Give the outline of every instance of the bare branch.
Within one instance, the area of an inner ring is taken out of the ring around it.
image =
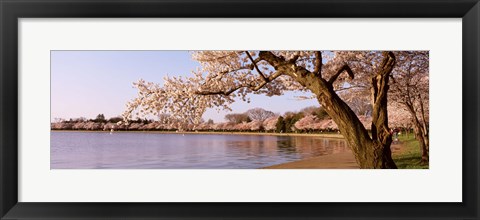
[[[257,65],[255,60],[252,57],[248,51],[245,51],[247,55],[251,61],[254,67],[259,74],[265,82],[266,80],[267,82],[267,78],[265,76],[260,70]]]

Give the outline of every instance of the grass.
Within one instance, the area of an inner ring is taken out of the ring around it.
[[[399,169],[428,169],[429,167],[428,161],[425,165],[420,163],[422,153],[420,149],[418,141],[415,139],[413,134],[406,135],[399,135],[399,139],[404,148],[401,152],[392,155],[394,161]]]

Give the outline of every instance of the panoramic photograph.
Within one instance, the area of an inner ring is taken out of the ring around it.
[[[51,104],[50,169],[429,169],[429,51],[280,51],[223,51],[218,50],[186,51],[141,50],[137,51],[83,51],[53,50],[51,54]]]

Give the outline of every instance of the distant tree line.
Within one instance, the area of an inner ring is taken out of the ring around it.
[[[297,112],[287,112],[282,115],[260,108],[254,108],[242,113],[234,113],[225,115],[225,122],[214,123],[212,119],[207,120],[195,125],[193,124],[183,124],[166,114],[162,114],[158,116],[157,120],[149,119],[141,119],[131,120],[125,123],[122,117],[113,117],[108,119],[102,114],[97,115],[95,119],[78,118],[66,120],[62,119],[56,119],[51,125],[51,130],[87,130],[108,131],[113,130],[140,131],[183,131],[238,132],[266,132],[289,133],[305,133],[338,132],[338,127],[322,107],[316,107],[312,106],[303,109]],[[358,119],[367,127],[371,122],[371,116],[367,115],[360,115]]]

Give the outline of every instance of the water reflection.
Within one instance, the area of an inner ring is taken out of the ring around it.
[[[180,134],[138,133],[116,133],[112,135],[99,132],[51,132],[51,169],[78,168],[83,169],[87,168],[144,169],[154,168],[159,169],[176,169],[180,168],[197,169],[202,169],[220,168],[224,169],[247,168],[257,168],[314,157],[322,155],[341,153],[349,150],[343,139],[328,139],[310,136],[270,136],[248,135],[219,135],[189,134],[184,136]]]

